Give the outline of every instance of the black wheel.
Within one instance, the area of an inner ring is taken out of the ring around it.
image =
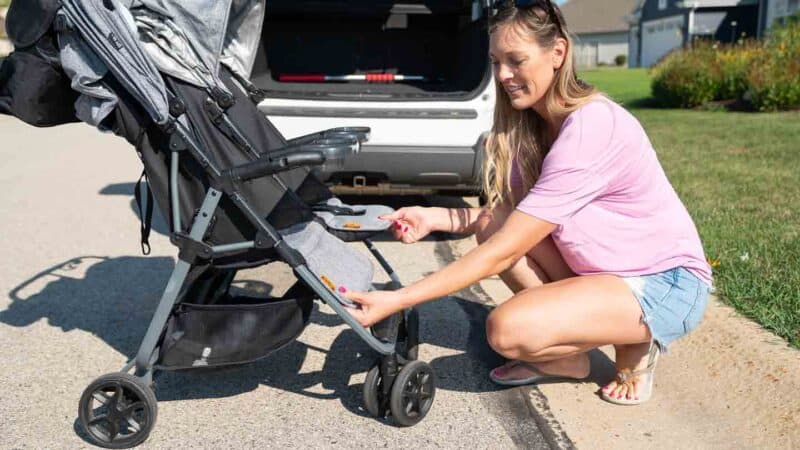
[[[422,361],[412,361],[401,369],[392,387],[390,399],[390,409],[395,422],[402,426],[411,426],[416,424],[424,418],[432,406],[435,394],[435,373],[430,365]]]
[[[157,415],[157,402],[154,391],[138,378],[127,373],[122,372],[103,375],[91,383],[84,391],[79,404],[79,419],[83,428],[89,436],[91,443],[101,447],[118,449],[133,447],[145,441],[153,428]]]
[[[381,406],[383,403],[383,379],[380,372],[380,365],[376,363],[368,372],[366,376],[363,388],[363,397],[366,410],[372,415],[379,418],[385,417],[387,412],[386,408]]]
[[[419,333],[419,312],[415,309],[411,309],[407,315],[406,326],[406,356],[408,360],[418,360]]]

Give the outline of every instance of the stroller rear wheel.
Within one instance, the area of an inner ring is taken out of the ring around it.
[[[402,426],[412,426],[421,421],[431,409],[435,394],[435,374],[431,366],[425,362],[417,360],[410,362],[401,369],[395,380],[391,390],[390,403],[390,409],[395,422]]]
[[[132,447],[146,441],[155,423],[157,414],[157,402],[154,392],[139,378],[124,372],[105,374],[93,381],[84,391],[79,404],[79,419],[92,444],[102,447],[115,449]]]
[[[380,365],[376,363],[368,372],[366,376],[363,388],[363,396],[365,409],[372,415],[379,418],[385,417],[389,410],[385,405],[384,398],[384,381],[380,369]]]

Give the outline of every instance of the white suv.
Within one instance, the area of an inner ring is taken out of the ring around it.
[[[259,107],[287,139],[324,129],[346,126],[364,126],[372,128],[371,136],[358,155],[348,159],[343,167],[324,169],[319,175],[339,193],[379,193],[473,191],[477,185],[484,135],[491,128],[495,94],[487,55],[488,45],[486,0],[412,0],[400,2],[381,0],[269,0],[267,4],[259,52],[251,79],[268,95]],[[377,82],[324,80],[324,76],[360,75],[351,78],[363,78],[389,74],[417,78],[413,81]]]

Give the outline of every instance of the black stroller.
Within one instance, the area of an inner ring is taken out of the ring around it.
[[[149,222],[155,202],[172,227],[171,241],[179,248],[179,258],[136,356],[121,371],[99,377],[86,388],[79,402],[79,420],[94,445],[120,449],[144,442],[156,423],[157,405],[152,382],[157,371],[239,364],[257,360],[295,340],[307,325],[315,298],[323,300],[381,356],[367,375],[363,391],[366,410],[377,417],[390,415],[399,426],[416,425],[430,411],[435,393],[435,375],[429,364],[417,360],[419,317],[414,309],[395,315],[368,330],[359,325],[344,307],[354,305],[340,295],[339,288],[371,290],[374,267],[366,255],[343,243],[362,240],[391,279],[389,289],[400,288],[398,276],[368,238],[391,225],[376,218],[392,209],[377,205],[353,206],[343,204],[311,173],[312,166],[340,163],[369,137],[369,129],[356,127],[333,129],[286,141],[256,108],[264,95],[247,80],[263,17],[264,0],[15,0],[8,15],[8,31],[17,49],[0,66],[0,112],[12,114],[33,125],[48,126],[81,120],[124,137],[136,148],[144,164],[147,188],[136,187],[137,204],[143,204],[142,247],[148,253]],[[230,289],[237,270],[281,260],[291,266],[298,282],[280,298],[249,297]]]

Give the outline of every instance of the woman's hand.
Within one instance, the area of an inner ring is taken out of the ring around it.
[[[399,311],[405,309],[401,295],[396,291],[373,291],[369,292],[347,292],[344,296],[350,300],[361,305],[361,309],[349,308],[347,309],[362,326],[368,327]]]
[[[393,233],[395,238],[405,243],[409,244],[421,240],[434,230],[434,226],[438,212],[433,208],[428,208],[415,206],[402,208],[389,215],[381,216],[380,219],[394,221]]]

